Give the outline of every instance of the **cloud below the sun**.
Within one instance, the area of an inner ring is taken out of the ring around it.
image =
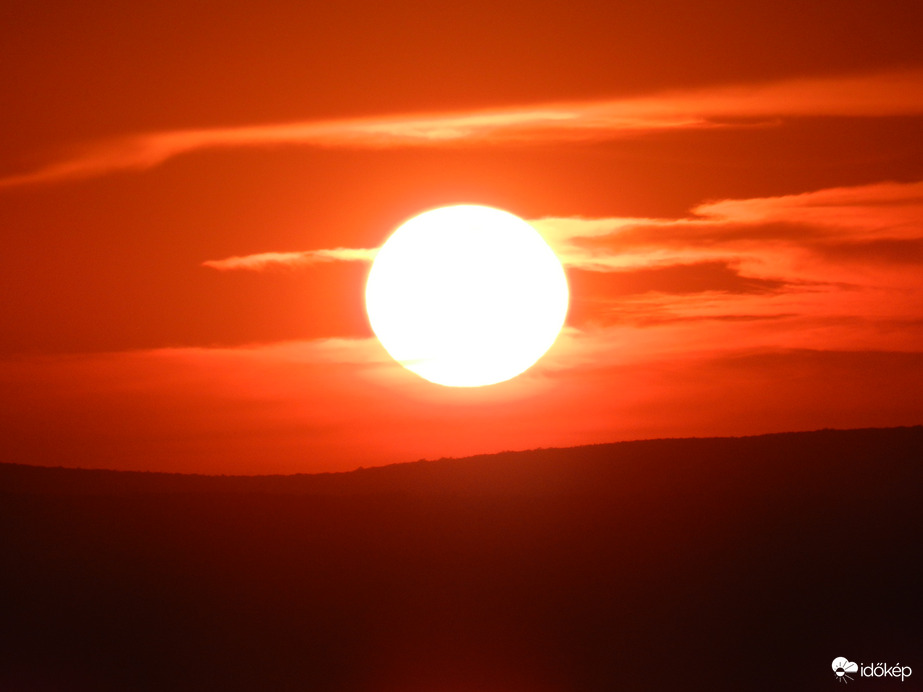
[[[605,140],[668,131],[775,125],[787,117],[877,117],[923,115],[923,70],[917,69],[862,75],[807,78],[748,85],[712,87],[629,98],[543,104],[461,112],[399,115],[174,130],[124,136],[86,144],[80,152],[61,158],[35,170],[0,178],[0,187],[12,187],[90,178],[123,171],[151,169],[179,156],[205,150],[263,147],[295,147],[375,149]]]
[[[782,324],[676,323],[653,329],[616,327],[594,332],[565,331],[547,356],[517,379],[492,387],[465,389],[434,387],[392,362],[374,340],[320,340],[225,348],[184,348],[0,360],[0,382],[13,395],[0,403],[9,453],[50,465],[209,473],[290,473],[352,470],[357,467],[513,449],[576,445],[608,440],[701,435],[736,435],[781,430],[918,424],[921,407],[916,390],[908,385],[923,376],[923,353],[864,348],[844,324],[838,333],[854,339],[827,343],[825,348],[798,346],[796,336],[810,337],[804,321]],[[51,406],[61,424],[48,436],[47,410]]]

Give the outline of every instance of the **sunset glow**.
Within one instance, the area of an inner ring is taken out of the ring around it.
[[[922,674],[923,456],[923,0],[634,0],[297,1],[293,0],[2,0],[0,15],[0,509],[0,690],[123,692],[581,692],[814,690],[856,681],[860,692],[910,690]]]
[[[6,9],[0,74],[13,95],[0,114],[0,293],[0,438],[4,458],[29,464],[246,474],[339,471],[420,459],[656,437],[739,435],[835,427],[914,425],[923,417],[923,135],[923,51],[916,3],[712,3],[706,8],[670,0],[641,3],[369,3],[229,5],[219,14],[203,3],[162,3],[135,10],[104,0],[73,5],[14,2]],[[393,265],[391,289],[365,291],[388,261],[387,238],[420,213],[458,204],[512,210],[556,258],[548,280],[529,273],[513,281],[520,250],[475,252],[467,264],[495,255],[497,280],[476,297],[481,316],[497,308],[487,333],[459,318],[433,286],[474,270],[415,261]],[[416,270],[432,273],[412,310],[392,279]],[[513,283],[524,290],[514,302],[501,298]],[[530,314],[548,324],[517,323]]]

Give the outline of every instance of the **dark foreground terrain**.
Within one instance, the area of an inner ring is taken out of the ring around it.
[[[620,690],[836,690],[832,658],[913,666],[908,680],[856,678],[849,689],[906,691],[923,687],[923,427],[880,430],[826,431],[731,439],[662,440],[406,464],[342,474],[282,477],[212,477],[67,470],[0,464],[0,691],[287,690],[370,692],[614,692]]]

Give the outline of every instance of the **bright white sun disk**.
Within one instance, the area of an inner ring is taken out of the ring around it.
[[[532,226],[512,214],[484,206],[462,205],[431,210],[414,217],[399,227],[380,249],[373,264],[366,287],[366,307],[373,330],[389,354],[403,366],[434,383],[450,386],[480,386],[506,381],[531,367],[550,347],[562,328],[568,305],[568,290],[564,271],[553,251]]]

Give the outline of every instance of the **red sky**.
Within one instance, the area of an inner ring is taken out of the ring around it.
[[[217,473],[316,472],[427,458],[663,436],[731,435],[806,429],[920,424],[923,420],[923,16],[919,2],[531,2],[251,3],[10,0],[0,8],[0,80],[6,95],[0,114],[0,310],[0,460],[34,464]],[[487,203],[532,221],[565,262],[572,292],[566,330],[546,357],[518,379],[482,389],[448,389],[424,381],[392,362],[371,334],[363,307],[364,282],[373,252],[403,220],[428,208],[452,203]]]

